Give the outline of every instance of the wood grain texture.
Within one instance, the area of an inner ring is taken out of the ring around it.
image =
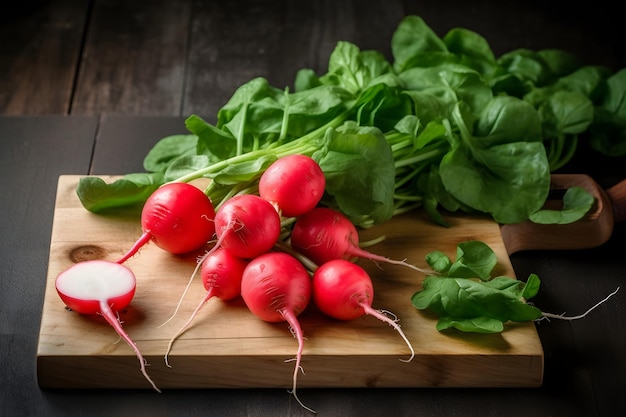
[[[376,295],[373,307],[393,311],[416,350],[416,356],[411,363],[400,362],[409,356],[409,349],[395,331],[372,317],[366,317],[350,322],[339,322],[326,318],[312,307],[300,316],[306,339],[302,366],[307,373],[300,378],[300,387],[535,387],[541,385],[543,376],[543,351],[533,323],[507,324],[504,333],[489,335],[436,332],[434,316],[412,308],[410,297],[420,286],[423,275],[405,267],[382,265],[361,261],[374,280]],[[195,388],[290,387],[292,367],[284,362],[295,355],[296,343],[285,323],[271,324],[260,321],[250,313],[240,299],[229,303],[213,300],[208,303],[193,325],[175,344],[170,356],[171,369],[164,365],[163,357],[169,339],[185,322],[205,292],[199,279],[195,280],[177,315],[161,328],[172,314],[194,267],[197,253],[175,258],[151,244],[127,262],[138,278],[137,292],[132,305],[120,314],[124,326],[150,362],[149,372],[160,388]],[[44,387],[145,388],[146,382],[137,370],[136,356],[101,318],[81,316],[66,310],[54,288],[55,277],[75,262],[88,259],[118,259],[141,233],[137,217],[103,216],[89,213],[80,204],[75,194],[78,176],[60,176],[52,233],[49,268],[37,356],[39,384]],[[514,276],[497,224],[487,219],[457,216],[450,216],[451,228],[442,228],[429,222],[423,214],[412,213],[394,219],[382,226],[362,231],[362,239],[369,240],[384,233],[388,239],[373,248],[377,253],[421,265],[427,252],[440,249],[453,257],[458,242],[479,239],[490,245],[499,257],[496,274]]]
[[[327,72],[330,55],[339,40],[349,41],[364,49],[374,49],[390,57],[390,41],[393,32],[404,15],[399,1],[336,1],[330,0],[307,2],[288,0],[269,2],[247,0],[236,3],[226,1],[204,2],[194,2],[192,17],[189,52],[189,65],[183,114],[196,113],[214,123],[217,112],[228,100],[238,87],[256,77],[265,77],[272,86],[292,89],[297,71],[302,68],[311,68],[319,74]]]
[[[104,113],[150,115],[178,115],[181,107],[187,46],[187,35],[190,7],[190,1],[131,1],[106,0],[95,2],[92,21],[86,34],[86,40],[77,80],[76,90],[71,110],[72,114],[99,114]]]
[[[47,1],[26,1],[20,6],[3,7],[0,19],[0,114],[9,115],[28,115],[69,114],[73,93],[74,76],[79,63],[81,42],[88,15],[88,2],[81,0],[51,0]]]

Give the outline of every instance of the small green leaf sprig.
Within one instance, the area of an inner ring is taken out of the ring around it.
[[[506,322],[522,322],[550,318],[570,320],[580,319],[618,292],[619,288],[581,315],[571,316],[558,315],[544,312],[527,302],[539,292],[540,280],[536,274],[530,274],[526,282],[505,276],[490,277],[492,272],[497,263],[497,258],[493,250],[484,242],[473,240],[457,244],[456,258],[453,262],[446,254],[440,251],[430,252],[426,257],[426,262],[439,275],[428,275],[422,283],[422,289],[414,293],[411,299],[413,306],[420,310],[431,309],[439,318],[435,328],[439,331],[450,329],[456,329],[463,332],[486,333],[498,333],[504,330]]]

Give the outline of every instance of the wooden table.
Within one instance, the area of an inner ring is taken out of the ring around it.
[[[51,0],[44,2],[25,2],[21,14],[0,17],[0,184],[4,196],[0,205],[0,416],[115,415],[191,416],[200,415],[245,416],[307,415],[283,389],[233,389],[171,390],[159,395],[149,390],[40,390],[36,379],[35,358],[47,267],[56,184],[59,175],[124,173],[140,170],[144,154],[160,137],[184,132],[184,118],[193,112],[211,119],[236,87],[254,76],[264,75],[275,85],[290,85],[297,68],[310,67],[322,72],[337,40],[350,40],[365,48],[389,51],[389,39],[401,16],[418,13],[442,36],[450,27],[463,26],[478,31],[490,41],[497,55],[518,47],[567,49],[589,62],[622,68],[626,63],[617,14],[599,1],[584,10],[547,8],[532,3],[495,5],[488,1],[415,3],[394,1],[246,2],[149,2],[69,1]],[[536,326],[545,352],[545,374],[542,388],[485,389],[429,388],[378,389],[304,389],[300,392],[321,416],[379,415],[522,416],[614,416],[626,394],[626,299],[622,291],[583,320],[542,322]],[[626,229],[619,224],[612,238],[603,247],[574,251],[532,251],[513,254],[511,261],[519,278],[536,272],[542,279],[542,288],[534,302],[547,312],[579,314],[619,286],[624,286]],[[589,173],[606,187],[625,177],[624,162],[593,156],[574,160],[567,170]]]

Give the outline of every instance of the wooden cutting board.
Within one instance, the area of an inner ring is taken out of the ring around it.
[[[347,323],[335,321],[310,308],[299,316],[306,338],[299,387],[534,387],[541,385],[543,374],[543,351],[534,323],[508,323],[501,334],[468,334],[455,331],[442,333],[435,331],[436,316],[413,308],[410,298],[420,287],[424,275],[406,267],[358,261],[372,276],[376,293],[373,308],[393,311],[417,353],[412,362],[400,361],[409,357],[409,349],[396,331],[369,315]],[[164,356],[169,340],[188,318],[205,292],[198,275],[175,317],[163,325],[172,315],[195,267],[197,255],[173,256],[151,244],[126,263],[137,275],[137,290],[133,303],[119,315],[124,327],[149,362],[148,372],[159,388],[291,388],[293,362],[286,362],[295,356],[297,343],[285,323],[266,323],[253,316],[240,299],[227,303],[215,298],[207,303],[192,325],[175,343],[169,357],[170,369],[164,364]],[[141,233],[137,215],[97,215],[84,210],[74,192],[80,177],[68,175],[59,178],[52,233],[48,274],[37,354],[37,375],[42,388],[151,388],[140,372],[136,355],[100,316],[82,316],[67,310],[56,293],[54,282],[57,275],[75,262],[96,258],[117,260]],[[447,229],[431,223],[422,212],[417,211],[393,219],[385,224],[363,231],[360,238],[365,241],[384,235],[386,240],[367,249],[394,259],[404,259],[415,265],[425,267],[424,255],[434,250],[443,250],[453,259],[458,242],[479,239],[491,246],[498,256],[497,274],[515,276],[497,224],[490,219],[453,215],[446,218],[452,226]],[[102,177],[108,182],[115,177]]]

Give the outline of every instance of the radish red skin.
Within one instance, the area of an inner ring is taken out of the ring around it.
[[[264,199],[277,205],[282,215],[286,217],[297,217],[313,209],[319,202],[323,195],[326,183],[324,174],[318,163],[307,155],[293,154],[280,158],[268,167],[259,180],[259,195]]]
[[[311,284],[309,274],[302,264],[294,257],[288,254],[279,252],[271,252],[257,257],[250,261],[243,274],[241,286],[241,294],[248,307],[256,316],[265,321],[272,322],[278,322],[285,321],[285,311],[292,311],[295,316],[299,315],[309,304],[311,296]]]
[[[254,315],[267,322],[277,322],[286,321],[290,326],[298,342],[298,347],[293,377],[293,383],[292,394],[305,409],[312,411],[299,400],[296,393],[297,377],[300,367],[304,344],[304,336],[297,317],[309,304],[311,297],[311,284],[309,274],[302,264],[294,256],[281,252],[270,252],[259,256],[250,261],[244,272],[242,279],[241,295],[249,309]]]
[[[312,290],[314,303],[321,311],[329,316],[339,320],[352,320],[367,314],[372,316],[392,326],[400,335],[411,351],[411,357],[407,360],[401,360],[407,362],[412,360],[414,356],[414,350],[411,344],[397,323],[386,315],[372,307],[374,294],[372,280],[365,270],[355,263],[342,259],[327,261],[314,272]]]
[[[291,247],[318,265],[321,265],[330,260],[341,259],[347,260],[355,258],[362,258],[374,261],[400,265],[425,273],[431,273],[404,261],[394,260],[365,250],[359,247],[359,236],[356,227],[342,212],[326,207],[316,207],[298,218],[292,229],[291,236]]]
[[[59,296],[67,307],[71,310],[84,315],[92,315],[99,314],[101,311],[100,301],[96,300],[83,300],[63,294],[59,292]],[[108,298],[108,303],[110,306],[114,306],[116,311],[122,310],[128,306],[134,297],[135,289],[133,288],[132,292],[115,297]]]
[[[169,183],[161,186],[148,198],[142,209],[141,222],[143,233],[132,248],[117,262],[122,264],[148,242],[152,241],[160,248],[173,254],[183,254],[191,252],[200,248],[210,241],[215,231],[214,219],[215,215],[215,210],[210,199],[199,189],[192,184],[184,183]]]
[[[291,235],[291,246],[319,265],[334,259],[348,259],[362,255],[358,250],[359,237],[356,228],[350,220],[338,211],[325,207],[316,207],[298,218],[294,225]]]
[[[204,286],[208,293],[209,298],[214,296],[226,301],[231,300],[241,295],[241,282],[244,270],[248,263],[245,259],[237,257],[230,251],[224,248],[220,248],[214,252],[204,260],[201,269],[201,275]]]
[[[316,306],[324,313],[339,320],[352,320],[365,315],[363,305],[371,306],[374,298],[374,289],[370,278],[366,271],[349,261],[345,260],[333,260],[327,262],[315,271],[313,282],[313,299]]]
[[[275,208],[269,202],[254,194],[243,194],[229,198],[218,210],[215,217],[215,229],[218,240],[214,248],[221,247],[229,250],[236,256],[247,259],[253,258],[270,250],[275,244],[280,236],[281,228],[280,217]]]

